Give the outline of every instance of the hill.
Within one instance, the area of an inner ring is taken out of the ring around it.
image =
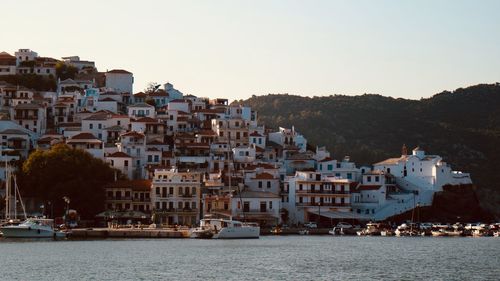
[[[400,155],[402,145],[406,144],[410,148],[420,146],[430,154],[439,154],[456,170],[470,172],[477,187],[477,195],[483,207],[500,216],[500,84],[496,84],[484,84],[458,89],[452,92],[446,91],[435,95],[428,99],[414,100],[386,97],[380,95],[366,94],[358,96],[346,96],[340,95],[320,97],[308,97],[272,94],[263,96],[253,96],[249,99],[237,102],[250,106],[259,112],[259,121],[272,128],[293,126],[307,138],[311,145],[327,146],[337,159],[347,155],[358,164],[371,164],[387,158]]]

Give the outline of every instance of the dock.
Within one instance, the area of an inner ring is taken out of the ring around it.
[[[72,238],[189,238],[189,229],[172,229],[150,228],[88,228],[84,229],[82,228],[80,229],[72,229],[69,237]]]

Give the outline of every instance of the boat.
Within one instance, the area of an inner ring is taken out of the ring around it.
[[[211,238],[218,239],[238,239],[255,238],[259,238],[260,234],[260,228],[257,224],[251,223],[244,223],[230,219],[220,219],[210,218],[208,219],[202,219],[200,222],[200,227],[195,229],[191,231],[191,237],[196,238],[208,238],[209,235],[212,234]]]
[[[5,238],[62,238],[67,237],[67,232],[58,231],[53,228],[53,220],[49,219],[29,218],[23,222],[18,225],[9,225],[1,227],[0,230]]]
[[[493,236],[496,237],[500,237],[500,231],[497,231],[493,233]]]
[[[377,223],[367,223],[365,229],[356,232],[358,236],[379,236],[381,235],[382,225],[383,224]]]
[[[343,222],[339,222],[335,227],[330,230],[329,229],[329,234],[334,235],[356,235],[356,231],[360,229],[357,229],[352,225],[348,223]]]
[[[299,230],[298,233],[300,235],[309,235],[309,230],[305,229],[301,229],[303,230]]]
[[[381,231],[381,236],[394,236],[395,234],[393,230],[391,229],[385,229]]]

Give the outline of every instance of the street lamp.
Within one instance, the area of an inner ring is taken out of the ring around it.
[[[66,204],[66,210],[64,218],[65,224],[67,228],[68,225],[67,221],[68,211],[69,213],[69,208],[70,198],[66,196],[64,196],[63,199]]]

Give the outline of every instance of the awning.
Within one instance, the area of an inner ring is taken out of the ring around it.
[[[136,211],[126,211],[122,212],[116,211],[106,211],[98,214],[94,217],[100,218],[119,219],[143,219],[148,218],[151,216],[142,212]]]
[[[369,220],[372,218],[371,217],[356,213],[350,212],[328,211],[324,211],[318,212],[318,210],[312,210],[307,212],[315,214],[333,219],[348,219],[365,220]]]

